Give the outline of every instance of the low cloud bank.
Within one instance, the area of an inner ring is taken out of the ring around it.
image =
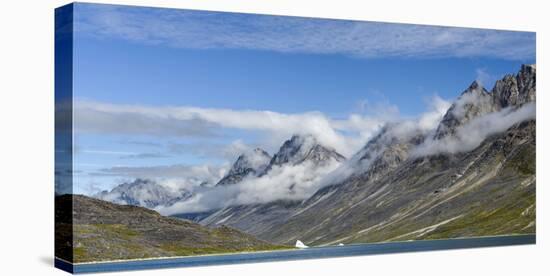
[[[293,165],[274,166],[267,174],[260,177],[250,176],[236,184],[221,186],[212,185],[221,179],[228,170],[229,164],[217,167],[207,166],[184,166],[134,167],[117,167],[102,170],[101,174],[142,178],[152,178],[160,185],[175,193],[179,193],[184,189],[194,195],[189,198],[168,206],[159,206],[155,209],[165,215],[181,213],[202,212],[229,206],[271,202],[277,200],[304,200],[310,197],[321,188],[327,185],[336,184],[356,173],[367,170],[373,161],[391,146],[420,136],[427,137],[421,144],[411,149],[408,156],[417,157],[438,154],[451,154],[471,150],[478,146],[489,136],[504,131],[517,123],[535,118],[535,103],[529,103],[520,107],[508,108],[476,117],[461,126],[457,126],[456,131],[452,134],[439,139],[433,138],[434,134],[444,115],[450,107],[450,103],[437,97],[430,102],[430,110],[416,118],[403,119],[390,122],[371,140],[347,160],[341,163],[335,161],[320,167],[309,162]],[[249,150],[249,146],[237,140],[232,146],[236,152]],[[470,102],[468,98],[457,100]],[[207,181],[210,185],[200,185]]]
[[[428,139],[423,143],[413,150],[412,155],[416,157],[439,154],[451,154],[473,150],[483,142],[487,137],[504,131],[516,124],[525,121],[535,119],[536,113],[536,107],[534,102],[523,105],[518,108],[509,107],[497,112],[493,112],[473,119],[464,125],[457,128],[455,134],[446,136],[441,139]]]
[[[265,133],[267,137],[271,137],[271,143],[278,143],[287,139],[294,134],[304,135],[309,134],[314,135],[320,142],[333,148],[345,155],[351,155],[361,144],[384,124],[385,120],[379,117],[356,114],[351,114],[347,119],[332,119],[317,111],[287,114],[262,110],[241,110],[202,108],[181,106],[177,107],[169,106],[160,107],[156,106],[110,104],[85,100],[76,100],[74,107],[74,119],[76,131],[80,133],[92,133],[122,135],[143,135],[169,137],[193,137],[214,138],[219,136],[222,128],[254,131]]]
[[[292,166],[290,165],[276,166],[271,169],[268,174],[258,178],[258,177],[251,176],[236,184],[211,187],[203,187],[195,190],[195,195],[191,198],[168,207],[160,207],[156,210],[165,215],[169,215],[178,213],[199,212],[235,205],[261,203],[271,202],[277,200],[301,200],[306,199],[323,186],[322,178],[339,166],[339,162],[333,162],[329,163],[325,166],[318,167],[311,162],[307,161],[300,164]]]
[[[261,177],[249,177],[236,184],[224,186],[219,186],[197,190],[193,197],[185,201],[179,202],[171,206],[157,208],[158,211],[166,215],[190,212],[200,212],[235,205],[271,202],[277,200],[303,200],[309,198],[317,191],[324,186],[337,183],[359,170],[367,168],[377,155],[381,153],[394,138],[407,139],[419,133],[428,133],[436,127],[449,107],[450,103],[438,97],[434,97],[430,102],[428,111],[417,118],[400,120],[391,123],[391,127],[385,129],[377,147],[366,146],[343,163],[333,162],[321,167],[316,167],[313,163],[307,162],[292,166],[287,164],[282,166],[275,166],[268,174]]]
[[[450,154],[472,150],[490,135],[504,131],[517,123],[535,118],[535,103],[530,103],[517,108],[508,108],[476,117],[456,128],[454,133],[438,139],[432,138],[444,115],[450,107],[450,103],[438,97],[429,100],[429,110],[416,118],[404,118],[387,121],[353,115],[346,120],[332,120],[317,112],[298,114],[283,114],[265,111],[240,111],[192,108],[162,108],[110,105],[87,103],[82,108],[96,112],[111,114],[115,119],[120,113],[139,117],[174,120],[204,120],[208,124],[229,128],[256,129],[283,136],[290,132],[313,134],[321,144],[334,148],[338,151],[344,148],[351,158],[342,163],[335,162],[323,167],[316,167],[308,162],[292,166],[288,165],[276,166],[267,174],[261,177],[251,176],[236,184],[224,186],[212,186],[226,174],[230,164],[219,166],[185,166],[181,165],[148,167],[115,167],[98,171],[102,175],[132,178],[143,178],[152,179],[170,191],[177,193],[183,189],[192,193],[192,197],[169,206],[156,207],[158,211],[166,215],[190,212],[200,212],[235,205],[271,202],[277,200],[303,200],[308,198],[324,186],[338,183],[355,173],[367,170],[373,161],[393,144],[413,139],[418,136],[429,137],[409,152],[411,156],[416,157],[444,153]],[[251,148],[242,141],[237,140],[227,147],[226,155],[235,155]],[[455,102],[455,106],[462,106],[480,100],[461,97]],[[341,133],[354,130],[360,133],[352,139]],[[455,108],[455,116],[460,116],[460,110]]]

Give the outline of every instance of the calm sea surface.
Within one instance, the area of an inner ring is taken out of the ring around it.
[[[106,272],[113,271],[136,270],[215,265],[292,260],[320,258],[340,257],[351,256],[405,252],[413,252],[435,250],[511,245],[534,244],[536,240],[536,235],[516,235],[514,236],[507,236],[474,238],[443,240],[400,242],[369,244],[361,244],[338,246],[314,247],[305,249],[252,253],[242,253],[223,255],[202,256],[161,259],[115,262],[86,264],[78,264],[73,266],[73,273]],[[56,259],[56,266],[71,266]]]

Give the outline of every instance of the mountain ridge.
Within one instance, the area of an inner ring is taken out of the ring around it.
[[[310,134],[304,135],[299,135],[295,134],[290,139],[285,141],[276,154],[274,154],[267,167],[261,175],[265,175],[275,166],[282,166],[287,164],[292,165],[297,165],[307,161],[311,162],[318,166],[322,166],[331,161],[341,162],[346,159],[344,156],[332,149],[330,149],[320,144],[314,136]]]

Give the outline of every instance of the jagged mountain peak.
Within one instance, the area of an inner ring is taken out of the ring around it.
[[[486,90],[481,82],[475,79],[465,91],[463,91],[461,95],[467,94],[470,93],[488,93],[488,91]]]
[[[255,149],[247,151],[241,154],[237,159],[233,165],[229,173],[241,173],[246,170],[251,169],[255,171],[260,171],[264,169],[270,161],[271,157],[267,152],[260,148],[255,148]]]
[[[313,162],[319,164],[333,160],[340,162],[346,158],[334,150],[328,147],[321,145],[315,137],[311,134],[301,135],[294,134],[289,140],[285,141],[278,151],[271,160],[268,168],[274,166],[280,166],[284,164],[288,164],[295,165],[308,160]]]
[[[511,106],[521,105],[528,102],[535,101],[536,77],[536,65],[523,65],[517,75],[510,74],[497,81],[492,91],[493,100],[496,108],[499,109],[505,108]]]
[[[264,150],[260,148],[256,148],[252,150],[248,150],[241,154],[233,164],[231,168],[227,174],[216,184],[221,185],[234,184],[240,181],[246,177],[252,175],[257,175],[265,170],[271,160],[271,156]]]

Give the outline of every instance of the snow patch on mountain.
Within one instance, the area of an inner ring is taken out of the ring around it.
[[[179,189],[160,184],[152,180],[138,178],[131,182],[124,183],[115,187],[109,191],[102,191],[94,197],[114,203],[120,204],[140,206],[148,208],[153,208],[161,206],[169,206],[177,202],[190,198],[193,194],[189,191],[184,189]]]

